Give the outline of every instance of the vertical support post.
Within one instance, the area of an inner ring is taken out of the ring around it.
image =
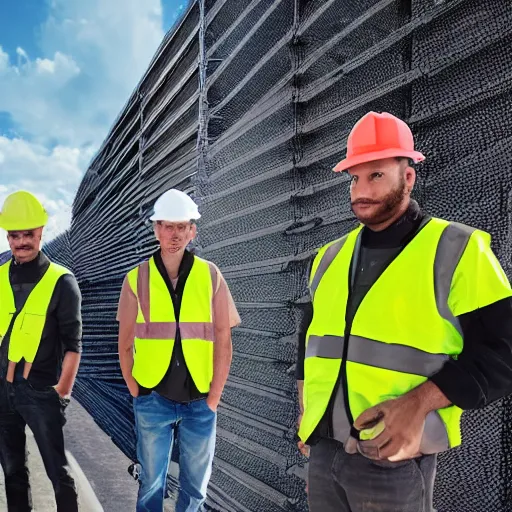
[[[206,82],[207,74],[207,59],[205,43],[205,38],[207,26],[206,17],[206,9],[205,0],[198,0],[199,10],[199,54],[198,58],[199,80],[199,108],[198,131],[196,148],[197,152],[197,170],[193,181],[195,186],[194,197],[201,211],[201,207],[207,191],[208,178],[207,167],[208,139],[208,106]],[[200,255],[201,249],[201,238],[199,233],[197,238],[196,251]]]

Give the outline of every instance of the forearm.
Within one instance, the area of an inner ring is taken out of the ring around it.
[[[58,383],[58,387],[61,391],[63,395],[70,395],[72,391],[78,370],[81,358],[81,354],[76,352],[68,351],[65,355],[63,360],[62,367],[61,375]]]
[[[226,329],[216,333],[216,340],[214,344],[213,376],[210,388],[209,395],[220,398],[221,396],[229,374],[232,358],[232,352],[231,329]]]
[[[120,365],[122,373],[123,378],[127,383],[133,379],[132,372],[133,367],[134,363],[133,352],[133,342],[119,341],[119,351]]]
[[[430,412],[450,406],[451,403],[439,388],[438,386],[431,381],[427,381],[411,391],[407,394],[417,403],[418,408],[424,412],[425,416]]]

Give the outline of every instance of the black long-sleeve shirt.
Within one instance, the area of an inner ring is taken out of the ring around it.
[[[466,410],[480,408],[512,392],[512,298],[507,298],[458,317],[464,337],[464,344],[462,352],[457,359],[450,358],[441,370],[430,378],[452,403]],[[416,233],[425,216],[413,200],[410,207],[403,217],[391,226],[380,232],[374,232],[367,228],[363,229],[361,241],[361,256],[359,260],[354,287],[357,291],[354,303],[358,303],[378,276],[382,267],[393,254],[395,250],[397,254],[407,239]],[[299,332],[298,359],[296,373],[297,380],[304,380],[304,363],[306,334],[313,316],[313,306],[310,301],[304,307],[304,312]],[[364,261],[376,257],[377,264],[366,265]]]
[[[59,279],[52,295],[40,344],[29,375],[29,381],[36,387],[52,386],[57,384],[63,355],[68,351],[80,353],[82,348],[81,293],[74,275],[66,274]],[[31,262],[20,264],[13,262],[10,268],[10,282],[14,294],[16,310],[20,311],[34,288],[49,267],[50,262],[46,255],[39,253],[38,257]],[[0,377],[4,378],[7,371],[7,358],[10,335],[10,328],[0,345]],[[16,367],[16,379],[22,374],[24,364],[22,360]]]

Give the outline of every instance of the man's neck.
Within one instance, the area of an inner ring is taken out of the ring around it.
[[[185,252],[184,250],[177,253],[169,253],[163,250],[161,252],[162,260],[168,274],[171,279],[177,279],[179,274],[179,269]]]

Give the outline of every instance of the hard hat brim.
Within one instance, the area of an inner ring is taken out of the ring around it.
[[[48,217],[46,214],[46,219],[40,219],[40,221],[36,223],[26,224],[20,223],[19,221],[6,219],[4,215],[0,214],[0,228],[8,232],[19,231],[24,231],[36,229],[43,227],[47,224]]]
[[[418,163],[425,160],[426,158],[423,154],[417,151],[409,151],[401,149],[394,149],[393,148],[359,155],[347,158],[339,162],[333,169],[334,172],[340,172],[345,171],[357,165],[368,162],[387,158],[398,157],[410,158],[416,163]]]
[[[191,220],[197,220],[202,217],[201,216],[200,214],[197,214],[192,217],[193,218],[189,217],[185,218],[181,217],[174,217],[157,215],[153,215],[148,219],[153,222],[157,221],[176,222],[187,222]]]

